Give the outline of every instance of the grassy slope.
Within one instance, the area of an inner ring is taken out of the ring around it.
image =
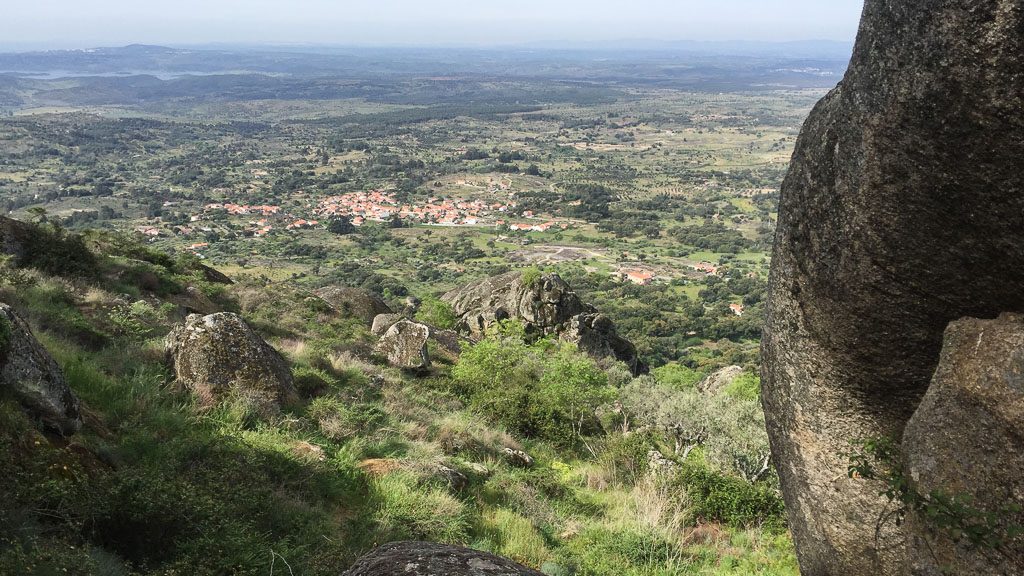
[[[724,485],[652,480],[644,471],[648,445],[611,435],[596,443],[597,457],[514,436],[465,407],[465,399],[452,392],[447,365],[417,379],[367,360],[372,341],[365,328],[340,317],[283,283],[269,289],[252,283],[226,288],[205,283],[193,267],[110,236],[93,236],[93,247],[103,253],[97,274],[65,278],[57,268],[46,272],[3,269],[0,297],[24,315],[64,369],[70,383],[87,408],[86,429],[68,440],[41,433],[9,397],[0,400],[0,574],[267,574],[287,564],[295,574],[339,574],[356,556],[385,541],[414,538],[466,544],[499,553],[552,573],[613,574],[796,574],[789,538],[779,528],[730,525],[696,517],[702,489]],[[273,422],[260,421],[232,402],[204,412],[173,386],[162,356],[162,337],[181,315],[165,302],[187,284],[196,285],[229,309],[238,310],[292,360],[299,387],[313,400],[289,407]],[[500,456],[504,447],[524,448],[538,459],[532,470],[510,467]],[[453,488],[438,472],[440,464],[461,471],[469,485]]]

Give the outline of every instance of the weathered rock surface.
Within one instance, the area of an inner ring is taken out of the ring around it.
[[[0,387],[10,391],[29,414],[38,419],[47,427],[66,435],[79,431],[82,424],[79,401],[68,385],[62,371],[56,362],[32,334],[28,325],[6,304],[0,304]]]
[[[560,334],[561,339],[577,344],[580,350],[596,358],[614,358],[626,363],[633,374],[640,374],[648,372],[648,368],[639,358],[634,344],[628,340],[619,336],[613,321],[608,317],[597,312],[580,314],[570,319],[568,325]]]
[[[388,313],[375,315],[371,327],[371,334],[378,336],[382,336],[392,326],[405,318],[402,314]]]
[[[541,576],[541,573],[495,555],[466,548],[426,542],[399,542],[384,545],[372,551],[361,558],[343,575],[348,576],[393,576],[400,575],[423,576]]]
[[[172,364],[179,384],[196,394],[202,404],[211,405],[217,401],[230,397],[242,398],[268,413],[276,412],[281,403],[291,401],[297,397],[289,365],[283,357],[267,343],[236,313],[217,313],[208,316],[190,315],[184,324],[177,327],[168,335],[165,346],[167,357]]]
[[[521,271],[513,271],[456,289],[443,296],[443,300],[451,305],[459,319],[457,330],[477,338],[482,337],[489,327],[502,320],[515,319],[523,322],[528,333],[544,335],[557,334],[563,339],[578,344],[581,350],[595,357],[611,357],[627,363],[635,373],[643,373],[647,368],[639,361],[634,344],[617,335],[614,324],[609,318],[599,313],[589,304],[585,304],[564,280],[556,274],[546,274],[530,284],[524,283]]]
[[[964,319],[953,323],[947,328],[940,362],[927,393],[905,429],[902,446],[903,471],[917,493],[927,495],[934,492],[959,498],[970,497],[969,507],[975,511],[995,513],[1000,520],[996,532],[1003,534],[1008,525],[1024,526],[1024,512],[1006,512],[1008,505],[1024,506],[1024,377],[1024,315],[1006,314],[995,320]],[[956,543],[947,532],[935,529],[935,520],[911,513],[906,524],[908,536],[908,573],[917,576],[939,576],[945,574],[995,575],[1000,574],[1024,574],[1024,536],[1013,539],[1001,550],[972,547],[965,542]]]
[[[385,357],[395,367],[411,370],[419,370],[429,367],[430,361],[427,346],[431,331],[428,326],[407,320],[401,320],[390,327],[381,338],[376,347],[375,351]]]
[[[533,457],[526,453],[525,451],[509,447],[503,447],[502,454],[508,463],[514,466],[525,468],[529,468],[533,466],[535,462]]]
[[[502,320],[517,319],[523,322],[528,330],[543,334],[556,333],[575,316],[587,312],[593,312],[593,308],[584,304],[567,283],[556,274],[547,274],[528,285],[523,280],[521,271],[513,271],[456,289],[444,295],[442,299],[450,304],[459,319],[458,329],[481,338],[490,326]]]
[[[316,294],[342,315],[362,320],[368,326],[372,325],[373,321],[377,315],[394,313],[391,309],[380,297],[364,289],[347,287],[332,286],[316,290]]]
[[[903,530],[887,522],[876,535],[876,524],[886,504],[876,483],[846,477],[847,458],[853,440],[883,436],[899,437],[925,392],[939,357],[943,331],[950,321],[967,316],[991,318],[1004,311],[1024,310],[1024,83],[1024,10],[1019,0],[867,0],[852,64],[843,82],[814,109],[803,130],[783,187],[762,347],[763,402],[773,450],[802,571],[806,575],[883,576],[902,572],[906,547]]]
[[[699,382],[696,387],[702,392],[712,395],[716,395],[720,393],[727,387],[737,378],[743,374],[744,370],[742,367],[733,365],[725,367],[715,371]]]

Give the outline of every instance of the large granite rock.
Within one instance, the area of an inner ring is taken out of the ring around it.
[[[853,59],[844,81],[814,109],[801,134],[783,187],[762,347],[763,400],[767,424],[802,572],[807,575],[884,576],[902,571],[905,546],[903,530],[888,522],[875,529],[886,505],[878,484],[846,477],[847,458],[853,440],[882,436],[901,437],[903,428],[919,404],[938,360],[944,330],[949,321],[966,316],[993,317],[1007,310],[1024,310],[1024,71],[1024,13],[1020,0],[867,0]]]
[[[724,367],[712,373],[700,381],[696,386],[697,389],[706,394],[713,395],[718,395],[744,373],[743,367],[733,365]]]
[[[77,432],[82,424],[78,399],[68,385],[60,368],[43,346],[36,340],[26,322],[21,318],[6,304],[0,304],[0,387],[9,391],[30,415],[37,419],[46,427],[66,435]]]
[[[392,326],[405,318],[402,314],[388,313],[375,315],[371,325],[371,331],[372,335],[381,336],[388,331]]]
[[[381,298],[369,291],[364,289],[338,286],[331,286],[316,290],[316,294],[342,315],[362,320],[367,326],[371,326],[376,316],[380,314],[389,314],[394,312]]]
[[[442,299],[451,305],[459,320],[458,329],[479,337],[483,336],[488,328],[497,322],[508,319],[522,320],[528,330],[543,334],[549,334],[557,332],[574,317],[582,313],[594,313],[593,308],[585,304],[563,279],[556,274],[547,274],[530,283],[524,282],[522,272],[514,271],[456,289],[444,295]]]
[[[993,535],[1004,538],[1008,525],[1024,526],[1024,512],[1006,510],[1012,505],[1024,507],[1024,391],[1024,315],[1006,314],[995,320],[965,319],[951,323],[947,330],[940,361],[926,395],[904,430],[902,449],[903,472],[916,493],[923,495],[938,494],[959,499],[975,512],[996,514]],[[937,529],[937,519],[924,514],[911,514],[906,525],[909,538],[907,573],[915,576],[1024,574],[1024,537],[1012,538],[999,547],[974,546],[966,539],[955,541],[948,530]],[[979,523],[980,518],[967,514],[960,516],[971,523]]]
[[[168,358],[173,367],[178,383],[195,394],[203,405],[208,406],[227,398],[241,398],[255,406],[262,412],[268,414],[277,412],[281,403],[293,401],[297,397],[289,365],[281,355],[267,343],[236,313],[217,313],[206,316],[190,315],[184,324],[176,327],[167,337],[165,347]]]
[[[503,320],[514,319],[522,322],[528,333],[540,335],[557,334],[563,339],[577,344],[582,350],[595,357],[613,357],[628,364],[635,374],[645,372],[646,368],[639,359],[634,345],[617,334],[614,324],[609,318],[597,312],[591,305],[585,303],[558,274],[546,274],[531,282],[524,282],[522,272],[514,271],[456,289],[444,295],[442,299],[451,305],[458,318],[457,330],[477,338],[482,337],[491,326]]]
[[[430,361],[427,346],[431,333],[430,327],[426,325],[407,320],[400,320],[389,328],[380,339],[376,347],[375,351],[386,358],[390,364],[399,368],[410,370],[420,370],[430,367]]]
[[[593,312],[580,314],[571,318],[567,325],[565,325],[559,335],[561,339],[574,343],[585,353],[595,358],[614,358],[627,364],[631,372],[635,375],[646,373],[649,369],[639,358],[634,344],[628,340],[618,335],[613,321],[603,314]]]
[[[358,560],[343,576],[395,576],[399,575],[420,576],[543,576],[540,572],[525,567],[501,557],[467,548],[426,542],[399,542],[384,545],[370,552]]]

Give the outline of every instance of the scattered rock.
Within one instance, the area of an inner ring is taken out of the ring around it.
[[[459,318],[456,329],[475,338],[481,338],[491,326],[503,320],[514,319],[521,321],[529,334],[543,335],[558,334],[560,338],[575,343],[585,352],[597,358],[615,358],[629,365],[634,374],[645,373],[646,367],[638,360],[635,347],[631,342],[618,336],[613,322],[583,301],[558,274],[547,274],[528,284],[523,281],[522,272],[514,271],[456,289],[443,296],[443,300],[451,305],[454,312]]]
[[[318,290],[314,293],[326,302],[339,313],[345,316],[360,319],[368,326],[372,325],[376,315],[393,313],[389,306],[378,296],[364,289],[347,287],[332,286]]]
[[[733,365],[725,367],[718,370],[709,375],[697,384],[697,389],[702,392],[709,395],[718,395],[737,378],[742,375],[744,371],[742,367]]]
[[[349,576],[394,576],[402,574],[417,576],[543,576],[540,572],[527,568],[501,557],[467,548],[426,542],[398,542],[383,545],[360,558],[344,575]]]
[[[470,471],[471,474],[485,478],[490,477],[492,473],[490,469],[485,465],[480,463],[471,462],[465,464],[466,468]]]
[[[382,336],[392,326],[405,318],[402,314],[389,313],[385,314],[379,314],[373,318],[371,333],[376,336]]]
[[[1003,532],[1011,525],[1024,526],[1024,450],[1024,314],[1004,314],[996,320],[963,319],[949,324],[939,364],[926,395],[904,431],[902,446],[903,471],[917,494],[927,495],[935,492],[959,498],[969,497],[968,507],[976,511],[994,513]],[[1019,536],[1008,541],[1002,550],[973,547],[966,541],[954,541],[947,532],[936,529],[936,522],[925,515],[911,514],[906,525],[909,537],[908,574],[923,576],[944,574],[1001,575],[1011,573],[1024,575],[1024,537]],[[1019,507],[1017,512],[1005,511],[1011,504]]]
[[[469,478],[464,474],[452,468],[442,464],[438,464],[435,468],[436,476],[446,483],[451,490],[456,491],[461,491],[469,486]]]
[[[326,460],[326,455],[322,447],[306,441],[297,441],[292,445],[291,449],[294,454],[301,459],[312,462],[322,462]]]
[[[782,188],[762,345],[763,400],[771,444],[802,573],[853,576],[887,576],[902,573],[907,549],[904,528],[877,520],[891,510],[879,483],[847,478],[848,453],[854,440],[887,436],[898,440],[929,386],[942,346],[942,335],[949,322],[967,316],[992,318],[1004,311],[1024,311],[1024,111],[1024,18],[1019,2],[994,0],[867,0],[852,61],[843,82],[816,107],[805,124]]]
[[[658,475],[673,472],[677,467],[677,463],[667,458],[658,450],[651,450],[648,454],[648,469],[651,474]]]
[[[209,406],[228,397],[238,398],[250,402],[262,412],[276,413],[281,403],[293,401],[297,396],[290,369],[284,358],[268,344],[237,314],[223,312],[206,316],[190,315],[184,324],[175,328],[167,337],[165,349],[180,384],[197,395],[203,405]]]
[[[28,325],[6,304],[0,304],[0,386],[10,391],[28,413],[42,422],[46,427],[66,435],[76,433],[82,425],[79,401],[69,386],[58,364],[32,334]]]
[[[505,458],[511,465],[523,468],[531,468],[534,464],[534,459],[524,451],[508,447],[506,447],[501,451]]]
[[[430,330],[428,326],[407,320],[401,320],[390,327],[381,338],[376,347],[375,351],[385,357],[391,365],[399,368],[411,370],[419,370],[429,368],[430,362],[427,347],[427,342],[430,336]]]
[[[462,349],[463,338],[458,333],[451,330],[443,330],[428,326],[430,330],[430,341],[435,344],[434,350],[438,354],[451,362],[457,361]]]
[[[19,263],[24,260],[28,248],[33,242],[35,227],[31,224],[3,216],[0,216],[0,252],[13,256],[15,261]]]

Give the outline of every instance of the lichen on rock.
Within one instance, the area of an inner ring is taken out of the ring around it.
[[[11,393],[31,416],[37,419],[46,427],[66,435],[76,433],[82,426],[79,400],[69,386],[59,365],[33,335],[27,323],[7,304],[0,304],[0,386]]]
[[[201,405],[209,406],[229,398],[242,399],[264,413],[277,412],[281,404],[293,401],[297,397],[289,365],[282,356],[261,337],[236,313],[217,313],[205,316],[190,315],[184,324],[177,326],[166,338],[165,350],[179,384],[196,395]]]

